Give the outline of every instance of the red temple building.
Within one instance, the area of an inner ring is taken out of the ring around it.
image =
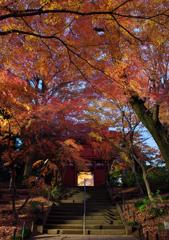
[[[72,126],[72,131],[66,132],[62,135],[63,139],[61,140],[68,139],[74,139],[76,143],[79,143],[82,147],[80,155],[86,162],[85,166],[79,169],[75,164],[71,163],[66,166],[64,170],[63,179],[63,185],[67,187],[71,187],[82,186],[84,185],[84,178],[87,186],[102,186],[106,185],[106,183],[111,165],[111,161],[113,154],[117,155],[116,150],[113,150],[111,146],[106,145],[106,138],[107,139],[111,139],[118,138],[119,133],[115,131],[110,131],[104,128],[103,129],[99,128],[99,133],[101,133],[103,137],[103,141],[100,141],[101,144],[105,144],[107,147],[107,150],[105,146],[105,150],[93,144],[100,142],[90,135],[92,132],[97,135],[97,130],[91,128],[86,124],[77,124],[74,129]],[[111,155],[111,159],[109,159],[108,155]]]
[[[84,178],[85,180],[85,185],[88,186],[102,186],[106,184],[107,177],[108,175],[108,171],[107,166],[103,163],[105,162],[100,161],[96,155],[91,147],[87,145],[83,146],[83,150],[81,154],[82,157],[87,160],[86,166],[86,170],[79,170],[73,163],[66,166],[65,169],[63,182],[64,186],[69,187],[83,186],[84,184]]]

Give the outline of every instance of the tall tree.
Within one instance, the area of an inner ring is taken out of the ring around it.
[[[122,101],[128,101],[131,105],[144,125],[148,128],[157,143],[168,166],[169,166],[168,137],[166,133],[164,122],[158,117],[159,107],[158,103],[152,112],[152,103],[154,99],[154,87],[150,89],[154,83],[163,79],[161,76],[155,76],[155,80],[145,74],[145,69],[147,70],[149,66],[150,59],[145,56],[145,49],[154,49],[165,44],[165,48],[159,52],[160,56],[164,56],[164,50],[168,45],[167,41],[168,35],[168,5],[166,1],[144,0],[109,1],[103,0],[87,1],[83,2],[79,1],[45,1],[41,0],[33,1],[15,1],[5,0],[0,2],[0,34],[1,38],[0,47],[0,61],[3,68],[8,69],[13,73],[19,76],[22,80],[32,79],[33,75],[41,76],[42,81],[31,83],[40,86],[48,92],[48,96],[58,95],[58,88],[63,90],[62,97],[66,90],[66,99],[72,98],[73,93],[69,90],[76,89],[85,89],[89,86],[98,93],[110,98],[118,98]],[[155,59],[159,59],[155,53],[155,49],[153,54]],[[166,80],[162,88],[167,89]],[[160,88],[158,94],[162,94]],[[76,90],[76,95],[80,92]],[[162,96],[167,95],[163,92]]]

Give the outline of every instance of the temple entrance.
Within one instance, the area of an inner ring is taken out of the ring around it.
[[[79,172],[77,175],[77,185],[80,186],[84,186],[84,182],[85,180],[85,185],[88,186],[94,186],[94,174],[91,172],[86,172],[82,171],[84,172]]]

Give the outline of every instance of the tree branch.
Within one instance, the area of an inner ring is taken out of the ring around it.
[[[92,11],[86,12],[74,10],[66,9],[46,9],[44,10],[43,8],[33,9],[17,10],[13,10],[13,12],[6,14],[0,16],[0,21],[7,19],[14,18],[19,18],[24,17],[35,16],[53,13],[68,14],[76,15],[81,16],[85,16],[104,15],[116,15],[125,18],[130,18],[147,20],[161,16],[169,17],[169,16],[167,13],[169,10],[169,9],[166,9],[166,10],[156,14],[148,16],[140,15],[122,14],[115,12],[115,11],[128,2],[130,1],[128,0],[114,9],[110,11]]]
[[[142,43],[144,41],[142,40],[136,36],[126,28],[118,21],[116,17],[112,15],[112,18],[115,20],[116,24],[126,32],[133,38]]]
[[[126,0],[126,1],[122,3],[113,9],[113,13],[114,12],[123,6],[132,1],[134,0]]]

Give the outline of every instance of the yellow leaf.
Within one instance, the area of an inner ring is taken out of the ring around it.
[[[91,132],[90,131],[89,136],[96,139],[96,141],[101,142],[102,141],[102,137],[96,133],[95,132]]]

